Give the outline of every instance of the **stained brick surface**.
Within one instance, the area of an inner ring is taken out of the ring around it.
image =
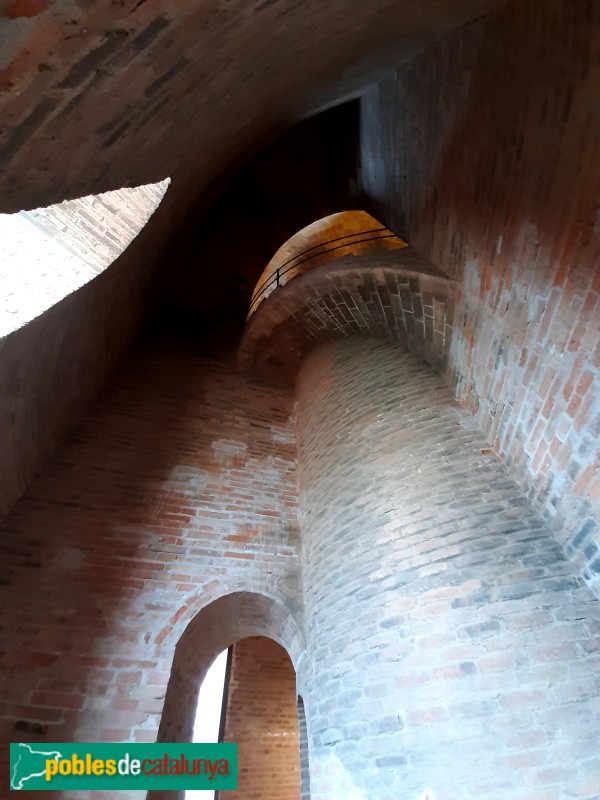
[[[307,648],[300,670],[310,738],[312,800],[346,796],[383,800],[420,796],[429,787],[440,800],[513,800],[595,798],[600,791],[597,741],[598,703],[598,603],[500,462],[463,412],[454,405],[444,383],[414,357],[388,345],[355,340],[322,346],[309,356],[301,372],[298,391],[299,476]]]
[[[598,278],[600,239],[597,222],[597,171],[600,124],[597,99],[599,5],[585,0],[551,0],[542,4],[512,0],[484,18],[433,46],[364,96],[362,123],[363,186],[374,202],[374,213],[461,284],[450,376],[461,404],[470,409],[498,452],[528,486],[532,498],[553,522],[556,534],[592,585],[599,591],[600,435],[600,286]]]
[[[290,658],[280,645],[265,637],[255,637],[238,641],[233,648],[223,741],[238,742],[238,787],[235,792],[221,793],[223,800],[229,797],[239,800],[300,800],[300,755],[298,719],[296,701],[296,677]]]

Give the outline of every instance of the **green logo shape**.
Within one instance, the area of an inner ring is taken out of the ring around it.
[[[10,743],[10,790],[73,790],[198,789],[232,790],[237,788],[237,745],[232,743],[210,744],[77,743]]]

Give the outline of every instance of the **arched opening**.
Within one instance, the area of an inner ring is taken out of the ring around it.
[[[232,648],[228,648],[220,653],[210,666],[200,688],[193,733],[193,743],[217,743],[223,740],[224,703],[228,681],[227,676],[230,665]],[[185,800],[214,800],[216,794],[215,790],[188,790],[185,794]]]
[[[144,227],[163,199],[170,182],[167,178],[159,183],[112,191],[97,195],[86,196],[47,207],[0,216],[0,337],[5,336],[29,322],[101,273],[115,261]]]
[[[254,313],[262,301],[268,297],[275,289],[288,283],[294,278],[315,267],[347,255],[360,255],[371,250],[397,250],[406,247],[406,243],[399,237],[369,214],[359,209],[332,214],[314,222],[297,232],[279,248],[263,272],[253,292],[248,317]]]
[[[226,700],[223,717],[223,741],[238,743],[238,789],[222,794],[222,800],[247,800],[254,797],[263,800],[301,800],[301,758],[299,720],[297,709],[296,676],[290,657],[282,646],[268,637],[261,636],[242,639],[233,644]]]
[[[217,599],[200,610],[187,626],[176,647],[157,740],[161,742],[193,742],[197,703],[200,689],[211,665],[219,653],[233,645],[232,664],[235,660],[236,647],[241,647],[242,656],[246,647],[238,643],[257,637],[277,647],[280,657],[288,662],[287,676],[291,683],[287,701],[293,708],[296,725],[296,746],[298,769],[298,793],[295,797],[300,798],[298,726],[297,720],[295,670],[304,648],[304,640],[292,613],[283,600],[252,592],[234,592]],[[169,799],[183,800],[184,792],[168,792]],[[148,797],[156,800],[165,796],[162,792],[149,792]]]
[[[259,636],[241,639],[219,654],[210,666],[200,687],[192,741],[205,743],[230,742],[238,744],[238,789],[226,795],[231,798],[272,797],[281,800],[309,800],[308,747],[304,709],[301,697],[296,698],[296,675],[291,659],[284,648],[268,637]],[[218,800],[220,792],[211,790],[187,790],[184,800]]]

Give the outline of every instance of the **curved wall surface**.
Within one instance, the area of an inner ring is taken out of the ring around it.
[[[453,334],[456,283],[449,280],[409,245],[390,252],[372,252],[340,257],[312,268],[272,292],[267,302],[261,303],[249,317],[240,343],[237,362],[240,370],[293,382],[304,357],[318,344],[334,338],[346,338],[356,335],[386,339],[400,344],[427,362],[437,371],[442,372],[447,365]]]
[[[302,535],[307,651],[301,670],[310,741],[312,799],[388,800],[429,797],[444,800],[518,800],[543,796],[558,799],[592,797],[598,769],[594,712],[597,660],[587,624],[598,604],[502,465],[452,400],[441,379],[413,356],[386,344],[353,340],[324,345],[307,357],[298,383],[299,510]]]
[[[379,72],[413,56],[427,44],[499,4],[498,0],[424,0],[420,4],[383,0],[367,4],[360,0],[291,2],[205,1],[201,3],[127,0],[104,4],[63,0],[12,0],[3,14],[0,65],[0,161],[11,166],[0,175],[0,211],[14,211],[125,186],[153,182],[169,175],[184,207],[216,177],[291,124],[363,91]]]
[[[458,281],[457,316],[449,367],[458,401],[471,412],[501,458],[505,459],[553,528],[555,534],[596,593],[600,594],[600,303],[600,228],[598,224],[599,58],[600,4],[581,0],[549,0],[543,3],[507,2],[499,10],[429,48],[367,92],[361,102],[362,183],[374,214]]]

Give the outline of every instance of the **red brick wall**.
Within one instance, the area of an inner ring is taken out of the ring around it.
[[[600,127],[597,99],[598,45],[592,31],[599,18],[599,4],[582,0],[512,0],[479,21],[439,42],[366,94],[362,107],[363,183],[376,215],[460,283],[450,376],[461,404],[471,410],[498,454],[508,461],[548,519],[554,519],[557,536],[594,586],[600,587],[600,477],[598,473],[600,424],[600,237],[596,224],[598,143]]]
[[[239,380],[228,362],[218,362],[169,348],[139,353],[103,394],[0,529],[0,605],[3,609],[1,734],[4,741],[17,738],[54,741],[155,740],[176,643],[191,618],[213,598],[244,588],[298,603],[295,453],[290,396],[278,389]]]
[[[300,800],[300,753],[295,671],[289,657],[283,648],[275,642],[264,637],[253,637],[234,643],[226,711],[224,741],[238,742],[238,788],[236,792],[227,793],[226,797],[237,798],[241,800]]]

